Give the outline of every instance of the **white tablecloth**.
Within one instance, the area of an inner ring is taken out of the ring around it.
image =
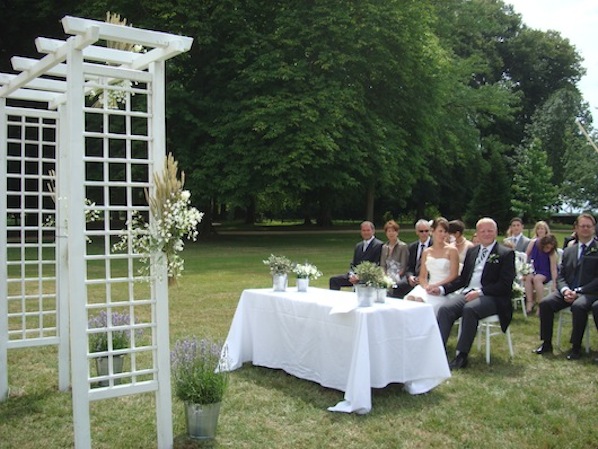
[[[255,365],[283,370],[297,377],[316,382],[323,386],[346,392],[344,400],[328,410],[345,412],[368,413],[371,409],[371,388],[381,388],[391,383],[403,383],[410,394],[426,393],[451,376],[432,306],[426,304],[387,298],[386,303],[358,309],[355,293],[312,288],[306,293],[297,292],[292,286],[287,292],[275,292],[270,289],[249,289],[242,293],[226,342],[230,371],[250,361]]]

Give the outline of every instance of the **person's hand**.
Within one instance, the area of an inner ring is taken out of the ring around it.
[[[466,302],[469,302],[480,297],[480,291],[476,290],[471,290],[465,294],[465,298]]]
[[[566,289],[564,293],[564,300],[568,303],[572,303],[577,297],[577,293],[574,291],[570,289]]]
[[[349,277],[349,282],[351,282],[353,284],[357,284],[359,282],[359,278],[358,276],[354,274],[350,274]]]
[[[409,278],[408,280],[411,287],[413,287],[420,283],[418,277],[414,276],[409,276]]]
[[[428,294],[435,295],[437,296],[440,295],[440,287],[438,286],[428,286],[428,288],[426,290]]]

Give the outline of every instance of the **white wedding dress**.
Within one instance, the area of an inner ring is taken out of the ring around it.
[[[426,261],[426,267],[428,272],[429,278],[428,284],[432,284],[437,283],[447,278],[450,274],[450,260],[446,258],[435,258],[429,255],[428,254]],[[418,285],[404,298],[410,300],[421,301],[432,305],[434,309],[434,313],[437,314],[439,307],[445,302],[446,298],[445,296],[428,294],[421,285]]]

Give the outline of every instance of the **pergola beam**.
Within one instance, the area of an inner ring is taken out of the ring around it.
[[[51,79],[37,78],[27,83],[26,88],[46,91],[59,92],[64,93],[66,90],[67,85],[65,81],[55,80]],[[0,85],[4,85],[8,84],[15,79],[17,75],[11,74],[0,73]]]
[[[84,60],[89,60],[112,64],[131,64],[138,55],[137,53],[128,51],[96,46],[90,46],[82,50]],[[50,53],[54,52],[66,42],[62,40],[39,37],[35,41],[38,52],[43,53]]]
[[[92,26],[86,30],[83,34],[69,38],[63,46],[59,48],[54,52],[45,56],[29,69],[20,73],[7,85],[0,88],[0,96],[7,97],[16,90],[23,87],[32,80],[48,72],[50,68],[66,60],[68,52],[72,49],[76,49],[80,50],[85,47],[97,41],[99,34],[99,27]]]
[[[95,26],[99,27],[99,38],[111,41],[115,41],[132,44],[137,44],[146,47],[167,47],[174,41],[181,41],[187,52],[191,47],[193,39],[185,36],[178,36],[162,32],[152,31],[120,25],[69,16],[65,16],[62,20],[64,31],[68,34],[84,34],[90,26]]]

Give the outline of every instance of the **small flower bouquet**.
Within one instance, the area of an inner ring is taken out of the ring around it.
[[[368,286],[379,288],[384,282],[385,274],[382,268],[378,265],[369,261],[365,261],[356,266],[354,271],[355,275],[359,278],[359,283]]]
[[[322,276],[322,272],[319,271],[315,265],[310,264],[306,262],[305,264],[298,264],[292,269],[298,279],[307,279],[314,280]]]
[[[381,280],[380,285],[379,283],[378,288],[382,288],[387,289],[391,288],[396,287],[396,283],[391,276],[385,275]]]
[[[221,402],[229,382],[228,365],[226,358],[226,351],[221,351],[223,346],[208,339],[199,339],[195,337],[189,337],[177,341],[171,353],[171,362],[175,396],[182,401],[189,404],[212,404]]]
[[[534,270],[532,264],[525,262],[521,261],[518,257],[517,259],[516,257],[515,264],[516,271],[519,276],[526,276],[532,274],[533,274]]]
[[[112,350],[116,350],[129,348],[131,340],[131,331],[129,328],[131,321],[130,316],[125,313],[111,312],[109,315],[106,311],[102,310],[99,314],[89,319],[88,324],[88,329],[102,329],[102,331],[92,332],[88,336],[90,352],[107,352],[109,349],[109,334],[111,334],[112,346]],[[140,338],[144,332],[140,329],[135,332],[135,337]],[[108,328],[112,328],[109,332]]]
[[[268,259],[262,261],[264,264],[269,266],[270,272],[273,275],[282,275],[290,273],[293,269],[294,265],[291,260],[284,256],[278,256],[271,254]]]
[[[515,299],[522,298],[524,294],[524,288],[518,282],[514,281],[512,285],[512,297]]]

